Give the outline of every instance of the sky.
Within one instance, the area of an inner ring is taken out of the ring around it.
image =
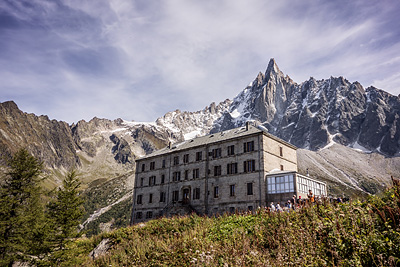
[[[372,85],[397,96],[400,92],[400,0],[335,0],[201,0],[0,0],[0,102],[12,100],[25,112],[48,116],[52,119],[62,120],[71,124],[82,119],[89,120],[93,117],[142,121],[152,121],[172,110],[193,111],[201,110],[212,102],[218,103],[228,98],[232,99],[254,80],[259,72],[265,72],[270,58],[274,58],[280,69],[298,84],[312,77],[319,79],[342,76],[352,82],[359,81],[365,88]]]

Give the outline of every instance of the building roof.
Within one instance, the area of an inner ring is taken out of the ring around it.
[[[249,124],[247,129],[246,126],[232,129],[221,132],[183,141],[183,142],[176,143],[156,151],[152,153],[139,158],[136,161],[176,152],[198,147],[204,146],[208,144],[212,144],[224,141],[252,135],[263,134],[294,149],[298,149],[295,146],[267,132],[266,128],[260,127],[255,127]]]

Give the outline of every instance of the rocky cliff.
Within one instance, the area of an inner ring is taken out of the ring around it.
[[[70,128],[68,124],[61,121],[51,120],[46,116],[37,116],[33,114],[28,114],[21,111],[13,101],[0,103],[0,152],[2,155],[9,156],[20,148],[25,148],[41,160],[48,168],[61,168],[68,169],[76,166],[80,166],[81,162],[76,152],[77,148],[76,144],[71,134]]]

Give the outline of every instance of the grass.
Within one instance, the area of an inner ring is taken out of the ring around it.
[[[306,207],[296,212],[272,213],[260,209],[254,213],[225,215],[211,218],[194,215],[171,218],[162,218],[133,226],[119,229],[112,232],[95,236],[90,239],[82,240],[77,247],[86,248],[85,255],[104,238],[109,238],[112,242],[112,246],[108,253],[94,260],[80,254],[75,259],[80,259],[79,265],[88,266],[400,266],[400,184],[386,191],[382,196],[372,196],[363,202],[359,200],[344,204],[321,203]]]

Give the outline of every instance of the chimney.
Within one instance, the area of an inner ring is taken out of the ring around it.
[[[248,120],[246,123],[246,131],[250,130],[249,129],[250,123]]]

